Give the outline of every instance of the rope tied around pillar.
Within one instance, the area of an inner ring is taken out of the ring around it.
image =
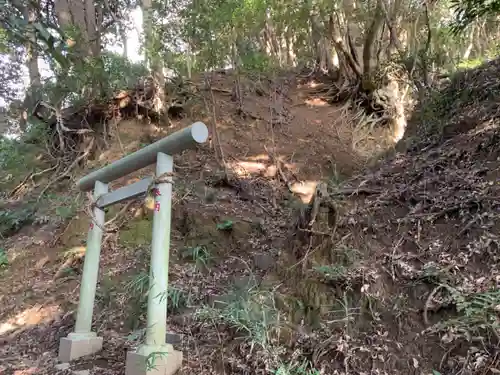
[[[159,192],[157,188],[157,185],[165,183],[173,184],[173,182],[172,178],[174,177],[174,173],[172,172],[167,172],[165,173],[164,173],[159,176],[154,176],[153,179],[149,185],[146,192],[146,198],[151,195],[155,197],[159,195]]]
[[[87,215],[91,218],[92,224],[97,226],[105,233],[109,233],[113,231],[106,228],[111,224],[127,210],[133,202],[140,198],[136,198],[130,201],[111,219],[106,222],[102,225],[98,223],[94,215],[94,209],[98,207],[98,202],[103,196],[107,194],[102,194],[94,199],[91,192],[87,193],[90,203],[84,209]],[[167,172],[158,176],[154,176],[146,191],[144,201],[145,201],[150,197],[155,197],[159,195],[158,185],[166,183],[173,184],[172,178],[176,175],[172,172]]]

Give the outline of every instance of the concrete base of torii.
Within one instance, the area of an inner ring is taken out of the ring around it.
[[[181,368],[183,357],[183,353],[173,349],[172,345],[167,344],[160,349],[149,348],[145,346],[141,347],[136,351],[131,351],[127,353],[125,375],[173,375]]]
[[[83,334],[71,333],[66,338],[61,338],[59,348],[59,354],[58,358],[60,362],[66,363],[78,358],[96,353],[102,349],[103,342],[103,338],[98,336],[92,332]]]

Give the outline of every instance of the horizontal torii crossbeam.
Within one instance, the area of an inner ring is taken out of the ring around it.
[[[168,269],[170,240],[173,155],[194,147],[205,142],[208,137],[208,128],[201,122],[196,122],[190,126],[166,137],[111,164],[91,173],[79,180],[77,186],[82,191],[93,191],[93,214],[88,235],[81,285],[79,303],[74,331],[60,341],[59,352],[59,361],[66,362],[100,351],[104,340],[91,330],[93,310],[98,276],[99,262],[105,217],[104,208],[139,196],[147,192],[152,186],[155,190],[155,199],[149,281],[146,336],[145,341],[138,349],[127,353],[126,368],[126,375],[147,375],[155,373],[167,375],[173,374],[180,368],[182,361],[182,352],[174,351],[172,345],[166,343],[167,324]],[[156,178],[149,177],[134,183],[109,192],[108,184],[117,179],[156,162]]]

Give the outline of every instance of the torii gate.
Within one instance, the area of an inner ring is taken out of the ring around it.
[[[173,350],[172,345],[166,343],[166,334],[169,249],[170,245],[172,179],[173,167],[173,155],[194,147],[205,142],[208,137],[208,129],[204,123],[196,122],[190,126],[166,137],[111,164],[91,173],[79,180],[77,185],[80,190],[86,192],[93,190],[94,204],[92,221],[89,230],[80,289],[80,297],[74,331],[60,341],[59,352],[59,360],[64,363],[102,350],[103,339],[91,330],[93,310],[98,276],[99,262],[105,217],[104,208],[144,194],[152,187],[156,188],[153,226],[147,316],[147,325],[145,342],[135,351],[127,352],[125,375],[145,375],[156,374],[173,375],[182,365],[182,352]],[[156,178],[150,177],[110,192],[108,188],[108,183],[156,162]]]

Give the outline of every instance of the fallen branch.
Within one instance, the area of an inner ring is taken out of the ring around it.
[[[68,175],[68,174],[83,158],[87,157],[90,152],[91,151],[94,144],[94,138],[92,138],[87,147],[82,154],[73,161],[65,170],[62,174],[55,178],[50,182],[45,187],[39,195],[37,201],[39,201],[45,192],[54,184],[58,182]]]
[[[227,94],[232,95],[232,94],[231,90],[224,89],[218,88],[216,88],[212,87],[211,89],[212,91],[217,92],[219,92]],[[209,88],[205,87],[204,86],[203,90],[208,91],[210,90]]]
[[[211,83],[209,79],[205,75],[205,84],[208,91],[209,91],[212,104],[211,112],[212,116],[213,130],[214,144],[214,148],[216,151],[216,155],[220,160],[220,164],[222,164],[226,178],[228,179],[229,177],[227,166],[227,164],[225,160],[224,153],[220,140],[217,128],[216,109],[216,103]],[[209,109],[207,102],[204,97],[205,106]]]
[[[281,161],[277,158],[276,158],[272,152],[268,150],[267,146],[263,145],[265,150],[268,154],[270,158],[274,163],[277,169],[278,173],[280,177],[286,185],[290,192],[293,193],[292,186],[288,179],[284,173],[281,167]]]
[[[358,188],[345,188],[337,190],[331,193],[331,195],[350,195],[348,196],[364,194],[367,195],[379,194],[382,192],[381,190],[365,188],[360,187]]]
[[[87,248],[83,247],[78,249],[81,251],[75,251],[70,254],[63,264],[59,267],[57,272],[56,273],[53,278],[53,281],[55,281],[63,276],[67,271],[67,270],[72,268],[74,263],[78,261],[84,257],[86,252],[86,249]]]

